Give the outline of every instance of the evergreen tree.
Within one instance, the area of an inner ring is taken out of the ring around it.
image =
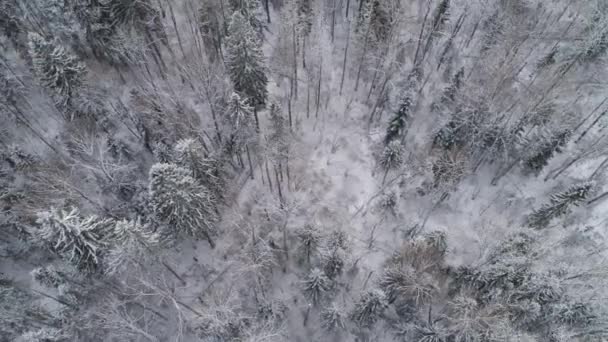
[[[251,28],[255,31],[258,39],[263,39],[263,32],[266,26],[258,17],[261,11],[259,0],[228,0],[232,11],[234,13],[238,12],[249,24]]]
[[[404,150],[403,146],[400,141],[393,141],[384,147],[384,148],[379,160],[380,165],[385,171],[383,178],[382,183],[384,183],[389,170],[394,169],[400,166],[403,162],[403,158]]]
[[[305,296],[309,300],[315,305],[319,304],[325,295],[330,289],[331,285],[329,278],[323,272],[317,268],[313,268],[310,272],[305,278],[302,282],[302,288]]]
[[[40,226],[32,231],[32,237],[47,246],[54,252],[67,259],[74,264],[80,269],[89,272],[95,271],[101,265],[101,257],[108,247],[108,242],[106,239],[113,223],[111,219],[102,219],[95,216],[91,216],[87,218],[80,218],[77,208],[73,208],[69,211],[53,209],[50,211],[39,213],[37,223]]]
[[[296,233],[299,240],[299,248],[306,258],[308,264],[310,264],[311,256],[314,252],[316,252],[321,243],[322,235],[320,231],[316,226],[310,225],[306,225],[303,227],[298,229]]]
[[[380,317],[388,305],[384,292],[378,289],[373,289],[363,293],[355,305],[350,315],[351,319],[360,327],[366,328],[374,325]]]
[[[266,101],[268,92],[266,88],[268,81],[266,74],[266,68],[264,64],[264,57],[259,39],[255,34],[251,26],[240,12],[235,12],[232,17],[229,29],[229,35],[226,41],[226,66],[235,90],[237,92],[246,98],[251,106],[263,105]]]
[[[324,272],[330,279],[334,279],[342,274],[345,265],[346,253],[343,248],[337,247],[328,247],[322,251],[321,256],[322,267]]]
[[[176,230],[168,233],[184,233],[194,237],[205,237],[213,249],[215,246],[212,236],[215,232],[215,223],[217,219],[217,210],[209,189],[200,184],[191,176],[191,172],[174,164],[159,163],[152,166],[150,170],[149,196],[153,210],[157,217]]]
[[[257,115],[244,99],[243,101],[238,94],[233,93],[230,100],[227,111],[228,116],[227,121],[229,127],[231,131],[227,143],[227,149],[229,153],[234,153],[239,152],[248,144],[255,141],[257,135],[256,131]]]
[[[547,133],[547,132],[537,135],[534,140],[541,142],[537,147],[533,149],[531,156],[526,159],[524,163],[527,168],[537,174],[546,166],[555,153],[561,153],[561,148],[565,146],[571,136],[571,130],[565,130],[555,134]],[[528,149],[530,140],[528,139],[523,147]]]
[[[385,139],[385,145],[389,144],[394,140],[400,137],[404,138],[409,120],[409,115],[411,110],[412,104],[412,100],[410,96],[406,95],[401,101],[399,108],[395,113],[393,117],[389,122]]]
[[[333,304],[323,309],[320,314],[321,318],[321,324],[323,329],[327,331],[345,330],[345,314],[343,309],[336,304],[334,302]]]
[[[111,237],[113,245],[107,256],[106,269],[106,273],[110,274],[114,274],[144,260],[151,255],[154,250],[160,243],[161,238],[158,234],[152,231],[138,219],[133,221],[125,220],[118,221],[114,226],[111,233]]]
[[[35,33],[29,33],[29,41],[30,53],[33,60],[34,69],[42,85],[50,89],[56,94],[57,104],[63,106],[69,106],[77,95],[79,90],[83,84],[86,72],[85,66],[78,61],[77,57],[71,54],[62,46],[54,42],[48,40]]]
[[[564,215],[568,213],[571,207],[580,205],[588,196],[592,189],[592,183],[584,183],[582,184],[573,186],[565,191],[552,195],[548,204],[544,204],[540,209],[534,211],[528,218],[528,226],[539,229],[548,226],[551,220]]]
[[[178,165],[192,171],[194,178],[212,191],[213,197],[216,201],[220,201],[224,198],[225,180],[226,175],[223,169],[222,162],[213,156],[208,156],[203,146],[198,140],[187,138],[178,141],[175,146],[173,158]]]
[[[270,107],[270,118],[271,122],[270,133],[268,137],[268,140],[271,145],[271,152],[274,156],[275,160],[282,161],[288,156],[290,135],[289,128],[281,108],[278,104],[273,102]]]
[[[16,341],[19,336],[36,327],[53,326],[55,323],[51,315],[41,307],[35,304],[35,298],[28,292],[17,286],[14,281],[5,277],[0,273],[0,338],[3,341]]]

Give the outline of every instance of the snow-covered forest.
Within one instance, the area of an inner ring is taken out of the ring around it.
[[[604,0],[0,0],[0,342],[136,341],[215,342],[501,342],[599,342],[608,340],[608,82],[608,3]]]

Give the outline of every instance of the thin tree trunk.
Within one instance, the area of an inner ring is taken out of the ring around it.
[[[186,286],[187,283],[186,282],[177,272],[164,261],[161,261],[161,264],[173,275],[181,282],[183,286]],[[212,249],[214,247],[213,243],[212,245]],[[211,242],[210,243],[211,245]]]
[[[341,80],[339,94],[341,97],[342,93],[343,86],[345,75],[346,70],[345,72],[348,51],[350,39],[350,21],[347,20],[348,25],[347,26],[347,34],[346,45],[344,53],[343,64]]]
[[[254,178],[254,171],[252,162],[250,152],[247,144],[246,146],[245,144],[247,156],[250,169],[250,174],[252,181]]]
[[[259,119],[258,113],[257,106],[254,105],[253,109],[254,111],[254,115],[256,124],[256,128],[257,132],[260,132],[260,128]]]
[[[303,69],[306,69],[306,57],[305,59],[306,53],[306,37],[303,37],[302,57],[302,61]]]
[[[269,187],[271,191],[271,193],[273,192],[273,188],[272,183],[268,166],[268,162],[266,159],[265,164],[265,166],[267,178],[269,185]]]
[[[270,23],[271,23],[271,20],[269,8],[269,0],[264,0],[264,6],[267,17],[267,22]]]
[[[293,52],[293,58],[294,56],[293,65],[293,94],[295,99],[297,100],[298,96],[298,84],[297,63],[297,38],[296,33],[295,26],[296,25],[292,26],[292,30]]]
[[[174,28],[180,49],[185,59],[186,56],[182,42],[182,40],[177,26],[175,17],[173,9],[170,1],[168,0],[166,2],[169,8],[170,12],[171,18]]]
[[[294,129],[293,128],[292,116],[291,99],[291,94],[288,98],[288,112],[289,122],[290,130]]]
[[[336,8],[335,4],[336,0],[332,0],[332,11],[331,24],[331,28],[330,32],[331,36],[331,40],[332,44],[334,42],[335,30],[335,18]]]
[[[355,93],[358,89],[358,86],[362,69],[363,63],[364,62],[367,50],[369,38],[369,31],[371,24],[372,23],[368,23],[366,30],[364,42],[363,50],[359,63],[356,79],[355,88],[354,87]]]
[[[413,65],[416,66],[418,62],[418,56],[421,44],[424,31],[428,17],[429,14],[431,9],[431,1],[429,0],[426,13],[424,17],[419,36],[416,49],[414,58]]]
[[[582,133],[579,137],[575,142],[576,143],[580,142],[580,140],[584,138],[589,131],[598,123],[601,118],[605,116],[608,112],[608,111],[605,111],[599,115],[591,124],[586,130],[582,132]]]
[[[284,202],[283,197],[282,191],[281,189],[281,185],[279,180],[279,176],[276,167],[275,168],[275,175],[276,181],[279,197],[280,202],[282,207]]]
[[[320,103],[321,92],[322,72],[322,62],[321,65],[319,67],[319,72],[317,88],[316,95],[316,107],[315,118],[318,118]]]
[[[310,117],[310,87],[308,83],[307,84],[307,94],[306,111],[306,118],[309,119]]]

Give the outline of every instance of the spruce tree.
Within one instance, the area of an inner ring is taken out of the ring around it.
[[[151,255],[154,250],[160,243],[161,239],[160,235],[152,231],[149,227],[145,225],[139,220],[123,220],[116,222],[111,232],[112,247],[107,255],[106,268],[106,273],[110,274],[114,274],[128,267],[141,262]]]
[[[526,159],[524,163],[527,168],[535,173],[539,173],[548,163],[555,153],[561,153],[561,148],[565,146],[571,136],[571,130],[565,130],[556,134],[548,133],[542,133],[536,137],[537,141],[540,140],[540,144],[534,149],[532,154]],[[524,148],[529,148],[528,144],[524,144]]]
[[[268,79],[266,75],[266,68],[264,64],[264,58],[259,39],[255,34],[251,26],[240,12],[235,12],[232,17],[229,29],[229,35],[226,41],[226,66],[235,90],[247,100],[250,105],[255,106],[265,104],[267,97],[267,88]]]
[[[373,289],[363,293],[356,303],[350,315],[351,318],[359,327],[366,328],[373,326],[380,317],[388,305],[385,293],[378,289]]]
[[[330,289],[331,283],[329,279],[324,272],[317,268],[313,268],[310,272],[304,279],[302,282],[302,289],[306,298],[312,302],[315,305],[319,304],[325,295]]]
[[[404,154],[404,150],[403,146],[400,141],[393,141],[384,147],[384,148],[380,157],[379,162],[380,166],[385,170],[382,182],[383,184],[390,169],[395,169],[403,163]]]
[[[221,161],[217,158],[213,156],[208,156],[202,144],[196,139],[189,138],[179,140],[175,145],[173,158],[178,165],[191,170],[194,177],[196,179],[212,191],[215,200],[222,200],[224,197],[225,176]]]
[[[406,95],[401,101],[399,108],[395,113],[392,119],[390,120],[385,139],[385,145],[389,144],[394,140],[400,137],[404,138],[409,120],[409,115],[411,110],[412,104],[412,100],[410,96]]]
[[[309,264],[313,253],[316,252],[321,243],[322,239],[322,235],[320,231],[316,226],[312,225],[305,225],[304,227],[300,228],[295,232],[299,240],[299,248]]]
[[[77,57],[70,53],[62,46],[55,42],[46,39],[35,33],[29,33],[29,42],[30,52],[33,62],[34,70],[42,85],[54,92],[56,96],[56,104],[63,106],[69,106],[77,95],[85,80],[86,69],[84,65],[78,61]]]
[[[32,230],[32,237],[37,241],[45,245],[51,250],[74,264],[81,270],[88,272],[94,272],[101,264],[102,255],[106,252],[108,245],[107,238],[114,221],[107,219],[103,219],[96,216],[90,216],[86,218],[81,218],[77,209],[73,208],[69,211],[53,209],[50,211],[40,213],[37,220],[38,228]]]
[[[345,323],[346,315],[343,309],[334,303],[329,306],[323,309],[320,314],[321,318],[321,324],[323,329],[327,331],[334,331],[343,330],[346,328]]]
[[[248,144],[255,141],[257,136],[256,131],[257,115],[246,101],[241,98],[238,94],[233,93],[230,100],[227,111],[227,123],[231,131],[227,143],[228,152],[233,153],[239,152]]]
[[[152,166],[150,173],[149,193],[151,205],[156,216],[175,229],[171,234],[182,233],[198,238],[203,237],[208,241],[212,248],[216,247],[212,237],[215,232],[215,223],[217,219],[217,210],[209,189],[200,184],[191,176],[191,172],[174,164],[159,163]]]
[[[592,189],[592,183],[584,183],[570,187],[570,188],[565,191],[552,195],[549,202],[533,212],[528,218],[528,226],[539,229],[547,227],[552,219],[562,216],[568,213],[571,207],[580,205],[588,196]]]
[[[258,18],[261,11],[259,0],[229,0],[229,4],[231,9],[233,13],[239,13],[249,24],[256,34],[258,39],[263,39],[263,32],[266,27],[265,23]]]

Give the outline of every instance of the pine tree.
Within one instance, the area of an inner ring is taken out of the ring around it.
[[[388,305],[384,292],[378,289],[373,289],[363,293],[355,305],[350,315],[351,319],[360,327],[366,328],[374,325],[381,316]]]
[[[152,231],[139,220],[123,220],[116,222],[111,232],[111,238],[113,246],[107,256],[106,269],[106,273],[113,274],[125,269],[133,264],[139,263],[152,255],[152,251],[160,244],[161,239],[160,235]]]
[[[308,264],[310,264],[311,256],[317,250],[321,243],[322,235],[320,231],[316,226],[310,225],[306,225],[303,227],[298,229],[296,233],[299,240],[299,248],[303,254],[306,258]]]
[[[435,12],[432,24],[433,32],[436,32],[442,30],[445,24],[449,19],[450,0],[441,0],[436,9]]]
[[[547,227],[552,219],[562,216],[568,213],[571,207],[580,205],[589,195],[592,189],[593,184],[589,183],[584,183],[582,184],[573,186],[563,192],[558,193],[551,196],[549,203],[545,204],[539,209],[534,211],[528,218],[528,226],[539,229]]]
[[[284,116],[281,108],[278,104],[273,102],[270,107],[270,112],[271,128],[268,140],[271,144],[271,151],[274,155],[275,159],[281,161],[285,159],[288,155],[289,149],[289,139],[290,137],[288,125]]]
[[[69,341],[68,336],[61,330],[57,328],[51,327],[44,327],[34,331],[29,331],[25,333],[16,339],[15,342],[65,342]]]
[[[209,189],[200,184],[191,176],[191,172],[174,164],[157,163],[150,170],[150,177],[149,190],[150,200],[154,213],[162,220],[175,230],[168,233],[183,233],[197,238],[202,237],[208,241],[212,248],[216,247],[212,237],[215,232],[215,223],[217,219],[217,210]]]
[[[379,160],[380,165],[385,171],[383,178],[382,183],[384,183],[389,170],[394,169],[400,166],[403,162],[404,155],[404,150],[403,146],[400,141],[393,141],[384,147],[384,148]]]
[[[313,268],[310,272],[304,279],[302,282],[302,289],[306,298],[312,302],[315,305],[319,304],[325,295],[330,289],[331,285],[330,279],[323,272],[317,268]]]
[[[231,131],[226,147],[229,153],[235,153],[240,152],[243,148],[245,146],[251,142],[254,142],[257,136],[256,132],[257,114],[254,113],[250,105],[237,94],[233,93],[230,100],[227,111],[228,116],[227,123]]]
[[[346,316],[344,310],[336,304],[334,303],[329,306],[323,309],[320,314],[321,318],[321,322],[322,328],[326,331],[330,331],[345,330],[345,320]]]
[[[541,142],[539,146],[533,150],[533,154],[525,160],[525,166],[532,171],[537,174],[546,166],[555,153],[561,153],[561,148],[565,146],[571,136],[571,130],[565,130],[555,134],[547,133],[543,133],[535,138]],[[529,148],[527,142],[523,148]]]
[[[223,169],[222,162],[213,156],[208,156],[202,144],[197,140],[190,138],[179,140],[175,145],[173,158],[178,165],[192,171],[194,178],[198,180],[203,185],[211,190],[216,201],[220,201],[224,198],[225,180],[226,175]]]
[[[229,35],[226,41],[226,66],[235,90],[235,91],[244,96],[250,105],[255,106],[265,104],[268,93],[266,89],[268,81],[266,74],[266,68],[264,64],[264,57],[259,39],[255,34],[251,26],[240,12],[235,12],[232,17],[229,29]]]
[[[29,41],[30,53],[32,57],[34,69],[42,85],[50,89],[56,94],[57,104],[63,106],[69,106],[77,95],[84,82],[86,71],[84,64],[78,61],[77,57],[71,54],[62,46],[54,42],[48,40],[35,33],[29,33]]]
[[[385,139],[385,145],[389,144],[394,140],[400,137],[404,138],[407,128],[410,117],[409,117],[412,105],[412,101],[411,96],[407,95],[402,98],[398,111],[394,115],[392,119],[390,120]]]
[[[263,39],[263,32],[266,27],[265,23],[258,18],[261,10],[259,0],[228,0],[232,11],[234,13],[238,12],[249,24],[256,34],[258,39]],[[231,30],[228,31],[232,32]]]
[[[113,220],[99,218],[96,216],[90,216],[86,218],[81,218],[77,209],[73,208],[69,211],[53,209],[50,211],[39,213],[37,223],[40,226],[32,231],[32,237],[36,240],[47,246],[54,252],[66,258],[80,269],[87,272],[94,272],[101,264],[101,257],[108,247],[108,243],[106,239],[113,224]]]
[[[321,258],[322,266],[324,272],[330,279],[334,279],[342,274],[345,265],[346,253],[343,248],[337,247],[328,247],[323,250],[321,254]]]

